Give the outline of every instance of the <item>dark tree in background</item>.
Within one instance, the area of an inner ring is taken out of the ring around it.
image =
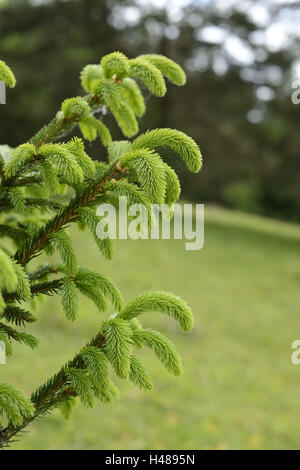
[[[236,1],[227,7],[219,0],[207,2],[192,1],[182,9],[179,2],[169,2],[167,10],[155,8],[151,1],[59,0],[48,1],[11,0],[0,2],[0,27],[1,31],[0,56],[11,64],[18,78],[18,87],[8,95],[8,104],[0,108],[1,118],[0,141],[16,145],[30,137],[30,131],[51,118],[64,95],[80,93],[76,72],[87,62],[97,63],[100,57],[114,50],[121,50],[131,56],[153,51],[167,55],[182,64],[188,72],[188,85],[182,89],[174,89],[162,100],[149,103],[149,111],[141,129],[168,126],[178,128],[198,138],[198,142],[208,159],[201,177],[189,175],[179,163],[177,169],[183,182],[183,195],[187,198],[199,201],[219,203],[245,210],[293,220],[300,220],[300,194],[298,181],[299,161],[299,107],[292,104],[291,73],[299,51],[299,36],[297,32],[300,16],[300,3],[287,1],[280,4],[271,0],[253,1]],[[89,149],[95,158],[102,158],[100,147]],[[120,138],[119,131],[114,127],[114,138]],[[105,120],[112,126],[112,118],[108,115]],[[18,132],[13,133],[17,122]],[[165,153],[166,161],[171,156]]]

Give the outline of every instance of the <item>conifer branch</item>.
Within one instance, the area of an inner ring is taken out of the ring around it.
[[[42,145],[48,143],[56,141],[65,137],[70,133],[78,123],[82,116],[75,112],[68,116],[62,116],[59,111],[56,116],[45,126],[39,131],[30,139],[30,143],[34,145],[38,148]],[[101,100],[99,96],[89,94],[82,98],[94,113],[101,111]]]
[[[103,57],[100,64],[88,64],[81,73],[81,83],[87,95],[65,99],[55,117],[26,143],[12,149],[8,147],[4,156],[0,155],[0,238],[9,237],[18,248],[14,256],[6,246],[0,245],[0,340],[4,341],[8,355],[12,353],[11,344],[15,340],[35,349],[38,344],[38,339],[17,329],[37,320],[21,303],[42,295],[59,295],[65,317],[72,322],[76,319],[79,307],[79,292],[92,301],[100,312],[106,311],[109,301],[116,312],[109,318],[104,320],[96,337],[89,343],[31,396],[30,400],[12,386],[0,382],[0,415],[7,416],[8,426],[0,428],[0,447],[8,446],[16,435],[26,428],[33,421],[58,407],[67,418],[78,396],[84,406],[93,406],[94,398],[110,404],[119,394],[110,377],[110,365],[118,377],[129,380],[141,389],[148,391],[153,388],[150,376],[134,353],[134,348],[149,347],[168,371],[177,376],[182,372],[181,360],[172,342],[160,333],[150,329],[143,329],[136,317],[146,312],[160,312],[177,320],[184,331],[190,330],[193,324],[192,313],[187,303],[173,294],[158,291],[141,294],[126,304],[117,286],[104,275],[78,266],[72,240],[66,229],[72,223],[77,222],[80,227],[91,231],[102,254],[107,258],[112,257],[112,242],[110,238],[100,239],[98,231],[97,204],[110,203],[118,207],[118,196],[126,196],[129,204],[143,204],[146,209],[145,222],[152,223],[152,202],[174,204],[180,195],[180,183],[174,170],[164,163],[156,148],[169,147],[181,156],[191,171],[199,171],[203,158],[195,141],[181,132],[170,129],[156,129],[141,135],[131,142],[127,140],[113,142],[108,128],[96,116],[100,111],[110,110],[125,136],[130,137],[138,132],[138,119],[145,111],[145,102],[138,84],[139,79],[155,96],[163,96],[166,91],[165,77],[180,87],[185,81],[185,74],[179,65],[160,55],[148,54],[130,60],[119,51]],[[92,141],[98,137],[107,149],[109,163],[93,162],[86,152],[83,140],[76,137],[66,142],[58,142],[78,125],[84,139]],[[52,255],[56,249],[62,264],[44,264],[27,273],[27,264],[40,254]],[[16,79],[6,64],[0,60],[0,77],[12,88]],[[61,204],[56,197],[71,187],[73,197],[66,195],[67,202]],[[47,210],[55,211],[55,215],[50,217]]]
[[[53,376],[33,393],[31,397],[31,401],[34,406],[34,413],[30,416],[25,418],[20,425],[16,426],[11,424],[2,430],[0,429],[0,448],[5,446],[12,438],[20,432],[32,422],[40,416],[45,414],[62,402],[66,396],[73,395],[77,395],[74,391],[69,389],[70,381],[68,374],[68,369],[85,369],[85,364],[81,355],[77,354],[74,358],[61,368],[58,373]],[[102,330],[87,346],[92,346],[99,349],[103,347],[105,340]]]
[[[6,176],[2,167],[1,166],[0,164],[0,175],[2,180],[5,180]]]
[[[0,238],[3,237],[8,237],[16,239],[25,239],[29,237],[29,234],[24,230],[17,227],[11,226],[4,224],[0,224]]]
[[[59,293],[60,289],[62,285],[62,280],[56,279],[55,280],[31,285],[30,290],[32,297],[36,296],[40,294],[48,295],[50,296]],[[18,292],[14,292],[8,293],[3,293],[3,298],[6,303],[18,302],[22,300],[22,298]]]
[[[36,281],[46,277],[51,274],[57,274],[61,272],[63,272],[63,266],[60,264],[49,265],[47,262],[46,264],[42,265],[34,271],[28,274],[29,280],[32,281]]]
[[[48,243],[51,235],[58,232],[69,223],[77,219],[79,209],[93,202],[98,194],[103,193],[105,184],[112,179],[118,179],[124,176],[124,171],[116,164],[112,164],[108,169],[105,174],[100,180],[93,183],[79,195],[67,206],[44,226],[37,233],[32,239],[24,244],[17,252],[14,257],[14,258],[19,264],[24,265],[28,263],[30,259],[40,252]]]

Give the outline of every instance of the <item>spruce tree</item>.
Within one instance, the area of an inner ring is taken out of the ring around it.
[[[26,326],[35,321],[32,299],[38,296],[60,295],[63,314],[72,322],[77,318],[79,292],[88,297],[100,312],[105,312],[109,301],[116,313],[105,318],[95,336],[53,376],[28,397],[11,385],[0,382],[0,447],[5,447],[33,421],[58,407],[67,418],[78,398],[86,407],[92,407],[96,399],[109,404],[120,394],[112,380],[112,375],[131,380],[139,389],[152,390],[151,378],[136,355],[141,347],[150,348],[170,373],[179,376],[182,372],[181,360],[172,342],[160,332],[142,328],[139,315],[149,312],[160,312],[177,320],[183,331],[189,331],[194,323],[189,305],[174,294],[157,291],[144,293],[126,303],[116,285],[102,273],[94,272],[87,267],[78,266],[75,251],[67,228],[73,223],[90,231],[102,255],[110,260],[114,251],[111,238],[101,239],[97,237],[96,228],[99,221],[96,214],[97,207],[104,203],[116,204],[120,195],[127,195],[129,203],[143,203],[147,209],[151,220],[151,203],[173,204],[180,196],[180,183],[174,170],[163,161],[156,149],[167,146],[178,153],[192,172],[199,172],[202,162],[201,153],[194,140],[178,130],[168,129],[153,129],[131,140],[113,141],[109,130],[102,119],[107,110],[111,112],[125,137],[129,139],[138,134],[138,119],[145,113],[145,104],[140,84],[159,98],[166,93],[166,79],[176,85],[183,86],[187,77],[181,67],[164,56],[152,54],[140,56],[130,60],[118,51],[103,57],[100,64],[86,65],[80,76],[85,95],[66,99],[54,118],[28,141],[15,148],[0,145],[0,339],[6,346],[6,354],[11,355],[14,341],[34,349],[38,347],[38,339],[26,332]],[[92,161],[86,152],[84,142],[99,139],[107,151],[107,163]],[[31,268],[31,261],[43,253],[49,256],[57,251],[61,264],[44,263],[35,268]],[[0,60],[0,79],[13,88],[16,82],[13,72]],[[82,137],[67,138],[78,127]],[[64,192],[64,199],[57,197]]]

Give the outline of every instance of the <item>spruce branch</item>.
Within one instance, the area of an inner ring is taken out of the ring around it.
[[[13,305],[7,305],[5,309],[1,315],[0,314],[0,319],[5,319],[6,321],[7,322],[16,324],[18,326],[22,326],[24,327],[26,323],[31,323],[36,321],[36,318],[29,312],[17,306]]]
[[[124,170],[117,164],[111,164],[104,175],[100,179],[100,181],[96,181],[91,184],[62,210],[43,227],[28,241],[16,252],[14,258],[19,264],[24,265],[26,264],[46,246],[49,242],[51,235],[57,233],[69,223],[77,219],[79,209],[93,202],[98,194],[103,193],[105,184],[112,179],[118,179],[124,176]]]
[[[62,285],[62,279],[56,279],[52,281],[43,282],[31,285],[30,290],[32,297],[42,294],[50,296],[59,293]],[[18,292],[14,292],[8,293],[4,292],[3,297],[6,303],[11,303],[16,301],[19,302],[23,299]]]
[[[11,226],[4,224],[0,224],[0,238],[5,237],[9,237],[15,239],[25,239],[29,237],[31,235],[24,230],[17,227]]]
[[[70,378],[68,372],[71,369],[79,370],[85,368],[84,358],[78,353],[73,359],[66,364],[53,376],[44,384],[37,389],[31,396],[31,402],[34,407],[34,413],[31,415],[24,418],[21,424],[16,426],[12,423],[2,430],[0,429],[0,448],[7,444],[12,438],[20,432],[32,422],[40,416],[45,414],[60,404],[67,396],[76,395],[75,391],[68,388],[70,385]],[[105,342],[105,336],[101,330],[86,347],[94,347],[98,349],[102,348]]]
[[[14,340],[18,342],[23,343],[33,349],[37,347],[39,342],[38,341],[34,336],[21,332],[20,332],[13,328],[5,324],[1,323],[0,324],[0,332],[2,332],[6,334],[9,339],[10,340]]]
[[[63,267],[61,264],[55,264],[51,265],[47,263],[45,263],[37,268],[36,270],[28,274],[29,280],[32,281],[36,281],[46,277],[51,274],[57,274],[63,272],[64,272]]]
[[[39,131],[30,139],[30,143],[34,145],[38,148],[42,145],[48,143],[57,141],[65,137],[72,132],[74,128],[79,122],[83,115],[75,111],[76,112],[71,113],[66,116],[62,112],[58,112],[54,118],[45,126]],[[85,102],[90,108],[93,112],[93,114],[97,112],[101,112],[101,100],[99,96],[89,94],[81,98],[85,101]]]
[[[81,73],[81,83],[87,95],[67,98],[54,118],[27,142],[14,149],[4,145],[0,157],[0,238],[9,237],[17,248],[15,255],[5,246],[0,245],[0,340],[6,344],[7,353],[11,354],[11,342],[18,341],[32,348],[37,347],[38,339],[14,327],[25,327],[36,319],[21,302],[27,302],[38,296],[59,294],[64,314],[70,321],[76,320],[79,308],[79,292],[89,298],[100,312],[106,311],[110,301],[115,313],[103,321],[95,338],[28,398],[9,385],[0,383],[0,415],[4,414],[9,419],[6,427],[0,427],[0,448],[9,445],[15,436],[36,420],[58,407],[67,418],[78,396],[84,406],[92,406],[95,398],[110,404],[119,394],[110,377],[110,364],[117,377],[130,380],[138,387],[147,391],[153,389],[150,376],[134,353],[134,348],[149,347],[168,371],[179,376],[182,370],[180,358],[172,342],[160,333],[150,329],[143,329],[136,317],[146,312],[161,312],[178,321],[184,331],[190,330],[193,323],[192,311],[185,302],[173,294],[158,291],[141,294],[126,304],[117,286],[104,275],[78,266],[72,241],[66,230],[70,224],[76,222],[81,229],[87,228],[91,231],[102,254],[107,258],[112,257],[112,239],[101,239],[96,205],[111,203],[118,209],[119,196],[126,196],[129,204],[143,204],[146,209],[144,222],[151,224],[153,217],[151,204],[155,202],[173,204],[180,195],[180,183],[174,170],[165,163],[157,151],[159,147],[169,147],[181,156],[191,171],[199,171],[203,158],[195,141],[180,131],[169,129],[157,129],[144,133],[131,142],[127,140],[113,142],[109,130],[97,115],[110,110],[125,136],[132,137],[139,131],[137,118],[145,113],[145,101],[137,81],[142,82],[155,96],[163,96],[166,91],[165,77],[180,87],[186,81],[182,68],[162,55],[148,54],[130,60],[119,51],[103,57],[100,64],[88,64]],[[93,162],[85,151],[83,140],[75,137],[67,142],[58,142],[78,125],[84,140],[93,141],[98,137],[107,149],[109,163]],[[44,263],[29,273],[27,264],[41,254],[52,255],[56,249],[63,264]],[[9,68],[0,60],[0,74],[9,86],[14,86],[14,77]],[[64,203],[59,202],[58,197],[65,193]],[[66,189],[76,195],[70,197]],[[52,217],[48,210],[56,212]]]

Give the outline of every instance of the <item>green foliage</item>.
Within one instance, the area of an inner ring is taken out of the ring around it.
[[[35,154],[36,154],[36,150],[34,146],[28,143],[21,145],[15,149],[13,153],[13,157],[5,164],[4,169],[6,175],[11,177],[15,175],[27,162],[34,158]]]
[[[38,346],[39,342],[37,338],[36,338],[32,335],[17,331],[17,330],[5,324],[1,323],[0,324],[0,331],[5,333],[9,340],[13,340],[24,344],[30,348],[35,350]]]
[[[76,284],[79,290],[93,300],[100,311],[105,309],[106,305],[104,298],[105,297],[109,299],[114,307],[118,312],[123,308],[124,304],[121,294],[117,286],[113,282],[103,275],[93,272],[86,268],[81,267],[75,279]]]
[[[183,85],[185,81],[185,74],[179,65],[162,55],[151,54],[140,56],[135,59],[129,60],[122,52],[114,52],[105,56],[101,60],[101,65],[93,64],[85,66],[80,75],[82,85],[85,91],[93,95],[92,100],[86,97],[86,102],[92,108],[103,103],[112,113],[125,136],[132,137],[138,132],[138,123],[135,116],[140,117],[145,113],[145,102],[141,91],[134,78],[138,79],[155,95],[161,97],[166,94],[166,86],[163,75],[177,85]],[[98,134],[104,146],[110,145],[111,141],[109,132],[102,122],[95,118],[81,100],[78,104],[79,97],[64,102],[62,110],[65,117],[73,116],[80,117],[79,126],[84,138],[90,141],[95,140]],[[71,109],[74,103],[74,108],[79,107],[78,111]]]
[[[84,406],[88,407],[92,407],[94,403],[90,377],[85,369],[80,369],[70,368],[67,372],[68,377],[70,381],[70,385],[74,390],[79,397]]]
[[[76,286],[82,294],[91,300],[95,305],[99,311],[100,312],[104,312],[107,308],[107,304],[105,299],[101,291],[96,286],[86,283],[84,280],[78,279],[76,281]]]
[[[28,323],[31,323],[36,321],[37,320],[30,312],[23,309],[18,306],[14,305],[7,305],[3,313],[2,312],[2,317],[3,319],[4,317],[7,322],[16,324],[18,326],[25,326],[27,322]]]
[[[29,279],[23,267],[14,260],[12,260],[13,266],[17,279],[17,285],[15,290],[19,298],[24,300],[29,299],[31,295]]]
[[[46,160],[42,160],[39,167],[41,179],[44,184],[46,189],[49,193],[50,194],[56,194],[59,192],[60,188],[59,179],[56,171],[54,166],[51,161]]]
[[[90,109],[89,105],[88,104],[84,98],[80,97],[73,97],[75,98],[70,98],[65,100],[62,104],[62,108],[61,108],[65,118],[67,119],[74,118],[74,115],[76,119],[77,119],[89,113]]]
[[[90,142],[94,141],[97,137],[97,129],[95,125],[95,118],[92,116],[85,116],[80,120],[79,125],[79,127],[81,132],[84,139],[90,141]]]
[[[138,123],[134,113],[127,103],[119,100],[118,109],[114,110],[114,115],[119,126],[126,137],[131,137],[135,135],[138,131]]]
[[[132,331],[127,322],[121,319],[113,319],[103,323],[102,328],[105,339],[104,351],[115,372],[119,377],[124,379],[128,377],[130,372],[130,368],[132,347]]]
[[[163,161],[158,154],[151,150],[143,149],[139,149],[134,151],[130,151],[122,156],[121,161],[121,166],[126,167],[134,171],[135,178],[140,184],[146,195],[151,202],[161,204],[165,201],[166,183],[164,165]]]
[[[125,196],[127,197],[127,201],[129,205],[142,204],[146,208],[147,212],[147,219],[143,222],[147,223],[148,222],[151,226],[152,220],[152,210],[151,205],[149,200],[145,194],[136,184],[130,183],[126,181],[117,181],[115,182],[110,182],[105,185],[105,188],[107,192],[107,200],[113,204],[115,201],[114,197]],[[119,200],[117,200],[117,205],[118,207]]]
[[[85,139],[89,141],[94,141],[98,136],[104,146],[108,146],[112,142],[111,135],[109,130],[104,123],[95,118],[94,116],[89,115],[85,116],[80,120],[79,125],[82,134]]]
[[[162,74],[158,68],[157,68],[148,61],[142,58],[137,58],[129,61],[130,65],[130,74],[132,77],[136,77],[141,80],[144,84],[155,96],[162,97],[166,94],[166,87],[164,79]]]
[[[122,95],[126,102],[138,117],[142,117],[146,109],[144,99],[140,89],[137,84],[134,80],[130,78],[125,78],[122,82],[120,86]]]
[[[111,404],[112,403],[117,399],[119,398],[120,394],[119,390],[111,380],[109,382],[109,386],[106,388],[98,387],[95,391],[95,396],[101,401],[107,404]]]
[[[96,64],[91,64],[86,66],[85,66],[80,75],[82,87],[88,92],[91,92],[94,86],[95,82],[97,82],[102,76],[102,68],[100,65]]]
[[[108,388],[110,384],[109,383],[109,373],[107,360],[105,355],[102,351],[97,348],[93,346],[87,346],[81,350],[80,355],[83,359],[86,367],[90,374],[95,384],[100,386],[104,388]]]
[[[51,236],[51,240],[56,247],[65,265],[66,271],[69,275],[75,275],[78,269],[75,251],[70,237],[66,231],[61,231],[56,233]]]
[[[100,95],[104,103],[109,109],[113,114],[118,124],[122,131],[125,136],[130,137],[136,134],[138,130],[138,124],[134,112],[130,107],[124,100],[121,92],[120,87],[115,81],[107,79],[100,79],[94,92],[98,95]]]
[[[202,157],[199,148],[193,139],[180,131],[171,129],[153,129],[155,130],[148,131],[135,139],[132,144],[132,150],[144,148],[169,147],[179,154],[186,163],[189,169],[193,172],[197,172],[201,169],[202,163]]]
[[[143,329],[134,330],[132,338],[134,343],[138,347],[145,346],[153,350],[158,359],[159,359],[169,372],[177,376],[182,375],[182,368],[181,359],[175,348],[173,344],[170,340],[160,333],[156,331],[149,329],[141,330]]]
[[[112,382],[109,375],[108,361],[105,354],[97,348],[93,346],[89,345],[82,349],[80,355],[83,359],[85,366],[88,371],[89,376],[92,384],[92,388],[94,396],[101,401],[106,403],[110,403],[117,398],[119,393],[117,389]]]
[[[111,162],[119,158],[130,149],[130,142],[126,140],[121,140],[123,141],[115,141],[110,144],[108,148],[108,157]]]
[[[6,304],[5,303],[2,292],[1,291],[0,289],[0,315],[3,314],[3,313],[5,309]]]
[[[22,211],[25,207],[25,199],[24,199],[22,190],[18,188],[12,188],[7,191],[7,197],[9,202],[18,212]]]
[[[164,162],[165,178],[166,182],[165,197],[165,202],[170,205],[174,203],[178,200],[180,196],[181,190],[180,182],[177,175],[173,169],[168,165]]]
[[[0,80],[1,80],[7,85],[12,88],[15,86],[16,82],[15,76],[11,70],[4,61],[0,60]]]
[[[70,185],[75,184],[81,183],[84,178],[83,172],[81,167],[78,163],[76,157],[69,151],[68,145],[64,144],[43,144],[39,149],[40,154],[45,158],[49,160],[55,164],[59,173],[60,173]]]
[[[0,248],[0,339],[6,343],[8,355],[14,340],[34,349],[38,346],[38,339],[14,327],[26,327],[36,319],[30,312],[26,302],[33,301],[36,296],[59,295],[65,317],[73,322],[78,316],[80,293],[91,300],[100,312],[106,312],[110,303],[115,313],[104,319],[95,337],[52,377],[32,394],[30,403],[19,391],[0,383],[0,413],[5,414],[10,421],[6,427],[0,426],[0,447],[7,443],[32,420],[44,415],[58,407],[67,420],[78,396],[86,407],[92,406],[96,398],[107,404],[118,398],[119,392],[111,378],[110,364],[118,378],[130,380],[142,390],[152,390],[151,378],[139,360],[133,353],[133,349],[145,346],[152,350],[169,372],[178,376],[181,372],[181,361],[172,343],[161,334],[152,330],[143,330],[136,317],[145,312],[160,311],[177,320],[185,332],[192,327],[192,312],[184,301],[172,294],[160,292],[151,292],[138,296],[126,305],[118,288],[107,276],[78,265],[73,242],[67,231],[69,224],[77,223],[80,229],[89,228],[102,255],[110,260],[114,251],[111,238],[101,239],[96,235],[103,229],[96,208],[103,203],[111,203],[118,209],[119,196],[126,196],[129,204],[143,204],[146,210],[144,223],[153,221],[151,203],[173,203],[179,198],[180,184],[175,173],[153,149],[157,147],[169,147],[179,153],[193,172],[201,167],[201,154],[194,141],[183,133],[169,129],[158,129],[143,134],[131,142],[125,140],[113,142],[107,126],[96,116],[107,108],[111,111],[125,136],[130,137],[138,132],[137,118],[145,112],[145,104],[140,88],[132,77],[138,78],[156,96],[163,96],[167,92],[163,75],[178,85],[184,84],[184,73],[178,65],[162,56],[150,55],[130,60],[118,51],[103,57],[100,65],[87,65],[81,73],[81,82],[88,95],[66,99],[52,121],[41,129],[30,141],[14,149],[0,148],[0,238],[9,237],[12,242],[13,249]],[[92,141],[98,137],[107,149],[107,163],[93,161],[86,152],[84,140]],[[61,265],[44,263],[32,271],[27,265],[40,254],[51,256],[57,252],[62,260]],[[64,139],[78,126],[84,138]]]
[[[99,221],[96,216],[95,209],[90,207],[84,207],[79,210],[78,216],[80,223],[87,226],[90,230],[93,235],[95,241],[102,255],[107,259],[111,259],[113,255],[113,243],[110,238],[102,239],[99,238],[96,233],[96,228]]]
[[[69,278],[65,278],[62,282],[61,291],[61,297],[62,307],[65,314],[68,320],[74,321],[77,317],[78,305],[78,298],[76,286],[73,280]]]
[[[18,280],[16,270],[15,272],[14,264],[7,254],[0,249],[0,289],[4,289],[8,292],[12,292],[17,289],[18,284]]]
[[[97,134],[101,141],[104,146],[106,147],[111,144],[112,140],[112,138],[110,132],[108,128],[102,121],[96,119],[95,118],[93,122],[97,132]]]
[[[131,356],[130,363],[130,368],[129,377],[131,381],[141,389],[146,391],[150,391],[153,387],[150,375],[147,372],[144,368],[139,360],[139,359],[134,356]]]
[[[119,88],[118,84],[114,81],[106,78],[101,78],[96,84],[94,91],[95,94],[100,96],[106,106],[114,113],[118,110],[119,106],[119,101],[121,97]]]
[[[73,409],[77,402],[77,397],[71,396],[67,396],[58,406],[61,413],[64,419],[67,421],[70,419],[72,412]]]
[[[13,351],[11,343],[9,337],[8,339],[8,335],[3,331],[0,331],[0,342],[1,340],[4,344],[5,348],[5,353],[7,358],[12,356]]]
[[[181,327],[185,331],[189,331],[193,325],[193,316],[188,304],[174,294],[158,291],[144,293],[138,296],[127,304],[125,308],[120,313],[118,317],[127,320],[129,320],[143,313],[150,312],[160,312],[168,315],[178,321]]]
[[[163,75],[176,85],[181,86],[186,83],[186,77],[185,73],[181,67],[176,63],[170,59],[162,55],[156,54],[147,54],[139,57],[147,61],[159,69]]]
[[[86,177],[90,177],[91,178],[94,176],[95,172],[95,167],[92,160],[91,159],[85,151],[85,149],[84,144],[82,140],[76,137],[75,137],[69,141],[67,145],[68,149],[69,149],[70,153],[74,155],[77,162],[82,169],[83,172]]]
[[[21,424],[24,418],[26,419],[31,417],[34,412],[34,408],[32,404],[23,394],[11,386],[4,383],[0,383],[0,415],[6,415],[8,420],[13,424],[11,425],[17,426]]]
[[[129,70],[129,62],[127,57],[123,53],[119,52],[114,52],[107,55],[102,58],[101,64],[103,71],[105,77],[110,78],[114,75],[118,81],[119,80],[128,74]]]

